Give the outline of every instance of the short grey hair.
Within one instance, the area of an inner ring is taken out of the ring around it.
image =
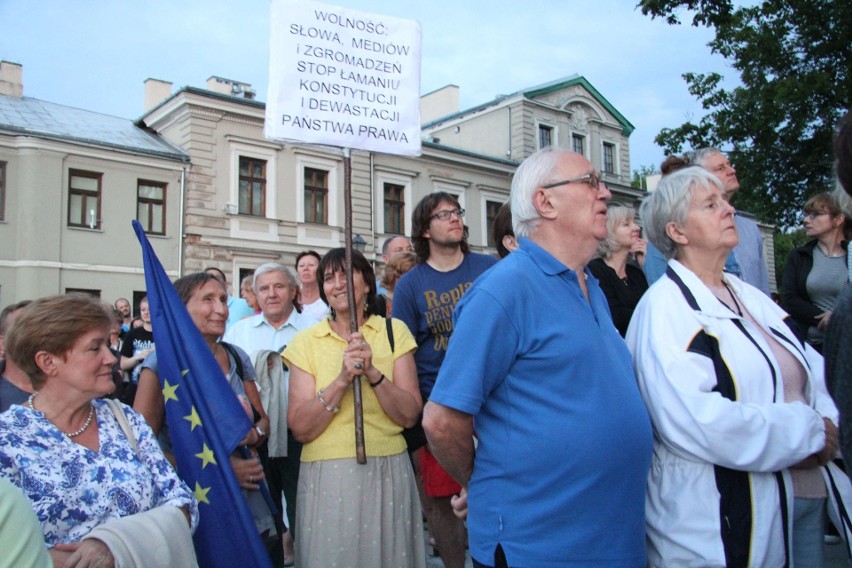
[[[382,246],[382,254],[386,256],[389,248],[392,241],[398,238],[404,238],[407,240],[409,239],[403,235],[392,235],[387,237]]]
[[[662,178],[657,188],[644,199],[640,207],[640,215],[643,221],[647,237],[656,248],[669,260],[675,256],[678,246],[667,234],[666,228],[669,223],[685,224],[693,193],[698,187],[708,189],[715,186],[724,192],[722,184],[714,174],[699,166],[692,166],[675,172]]]
[[[257,293],[257,279],[262,275],[271,272],[279,272],[284,274],[290,286],[293,286],[298,289],[299,287],[299,281],[294,271],[289,267],[276,262],[272,262],[268,263],[265,263],[257,267],[252,277],[252,288],[255,293]]]
[[[512,215],[513,232],[517,238],[528,237],[537,225],[540,217],[533,204],[533,196],[536,190],[552,181],[552,177],[558,165],[561,156],[574,153],[568,150],[556,147],[548,147],[538,150],[523,161],[514,174],[512,182],[510,199]]]
[[[714,147],[705,147],[694,151],[690,157],[688,165],[695,166],[705,167],[705,163],[707,159],[716,154],[726,155],[719,149]]]
[[[607,212],[607,220],[606,224],[608,236],[598,245],[597,252],[597,256],[605,259],[618,249],[613,234],[614,228],[627,219],[635,218],[636,212],[633,207],[617,204],[613,204],[608,207]]]

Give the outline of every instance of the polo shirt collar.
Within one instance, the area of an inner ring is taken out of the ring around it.
[[[330,325],[330,320],[327,318],[323,318],[319,323],[307,329],[317,338],[335,334]],[[363,324],[362,328],[369,328],[373,331],[380,331],[384,330],[385,322],[384,323],[385,318],[377,315],[371,315]]]
[[[252,326],[256,328],[264,324],[268,325],[274,329],[276,329],[268,320],[262,312],[256,315],[256,320],[252,322]],[[294,306],[292,310],[290,315],[283,325],[279,328],[277,328],[278,330],[286,328],[287,326],[291,326],[295,327],[294,321],[299,315]]]
[[[551,276],[555,275],[559,275],[567,271],[575,272],[561,262],[543,248],[526,237],[521,237],[518,240],[520,250],[528,254],[531,259],[539,268],[544,273]]]

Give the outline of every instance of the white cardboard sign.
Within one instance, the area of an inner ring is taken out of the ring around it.
[[[305,0],[272,0],[271,8],[270,76],[265,121],[265,133],[267,138],[335,146],[394,154],[419,156],[421,152],[419,105],[421,30],[419,22],[377,15]]]

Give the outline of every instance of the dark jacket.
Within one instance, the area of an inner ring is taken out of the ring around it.
[[[802,334],[806,334],[809,327],[817,325],[817,316],[821,315],[824,311],[812,303],[806,288],[806,282],[813,265],[813,251],[819,241],[815,239],[790,251],[782,278],[781,291],[782,306],[794,319],[799,327]],[[845,250],[848,243],[843,241],[842,245]]]

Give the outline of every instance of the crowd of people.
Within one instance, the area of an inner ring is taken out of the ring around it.
[[[740,183],[727,156],[714,147],[665,159],[659,186],[636,209],[615,203],[600,174],[584,155],[547,147],[526,158],[513,177],[510,201],[496,214],[492,236],[500,258],[471,252],[459,199],[445,191],[426,195],[412,211],[411,238],[391,236],[383,243],[383,277],[359,251],[351,251],[353,294],[347,289],[346,250],[303,251],[291,265],[262,263],[229,294],[227,276],[215,267],[179,278],[173,285],[214,359],[224,380],[252,422],[229,461],[256,528],[276,566],[424,567],[428,547],[449,568],[462,568],[468,552],[475,567],[555,566],[821,566],[827,518],[850,546],[852,487],[839,457],[852,451],[852,376],[849,345],[852,292],[847,244],[852,228],[845,202],[830,192],[813,195],[802,208],[808,243],[791,251],[781,281],[780,304],[771,298],[759,227],[729,204]],[[164,407],[169,394],[158,369],[156,333],[146,298],[139,301],[137,324],[124,297],[108,307],[87,296],[70,294],[15,303],[0,312],[0,566],[196,566],[191,534],[200,520],[197,496],[178,475]],[[839,183],[852,195],[852,126],[847,115],[835,143]]]

